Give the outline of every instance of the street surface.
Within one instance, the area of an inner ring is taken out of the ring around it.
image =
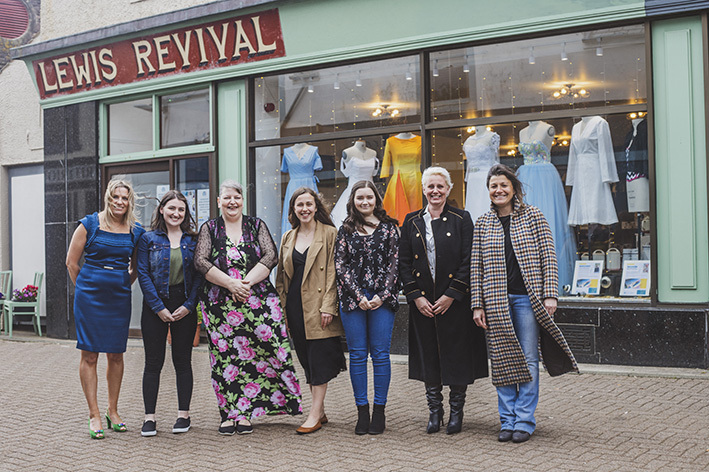
[[[2,409],[0,416],[0,471],[46,470],[51,471],[164,471],[239,470],[272,471],[597,471],[709,471],[709,382],[705,371],[639,369],[641,376],[588,373],[552,378],[542,373],[540,402],[537,412],[538,431],[524,444],[497,443],[498,424],[496,394],[488,378],[469,387],[462,433],[426,435],[427,412],[422,383],[407,379],[407,365],[394,363],[387,413],[387,430],[381,436],[357,436],[353,433],[356,415],[348,374],[344,373],[331,382],[325,402],[329,423],[312,435],[298,436],[294,430],[305,418],[282,416],[256,420],[254,435],[226,437],[218,436],[219,417],[210,381],[208,356],[204,344],[193,353],[195,385],[191,414],[193,427],[187,434],[173,435],[170,431],[176,417],[174,374],[168,354],[162,377],[157,412],[158,436],[144,439],[139,432],[143,416],[141,386],[143,353],[140,341],[130,339],[119,410],[130,431],[126,433],[106,432],[106,440],[90,440],[87,427],[87,411],[78,378],[79,354],[73,342],[41,338],[17,331],[13,340],[0,335],[0,394]],[[105,358],[100,356],[99,404],[106,408]],[[307,408],[310,398],[306,393],[303,406]]]

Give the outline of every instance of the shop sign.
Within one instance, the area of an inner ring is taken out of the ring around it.
[[[278,9],[273,9],[252,14],[189,27],[100,46],[32,62],[40,94],[42,99],[166,76],[251,62],[286,56]]]

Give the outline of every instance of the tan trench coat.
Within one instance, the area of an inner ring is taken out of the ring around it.
[[[504,243],[504,229],[495,211],[491,210],[478,218],[474,231],[471,258],[471,309],[484,308],[488,326],[486,333],[492,370],[492,382],[496,387],[532,381],[526,360],[515,333],[509,314],[506,265]],[[576,361],[561,331],[543,306],[544,298],[558,298],[558,282],[556,258],[551,231],[547,222],[540,210],[530,205],[521,206],[517,201],[510,220],[510,234],[513,247],[536,318],[540,326],[540,347],[543,362],[550,375],[554,376],[569,372],[578,372]]]
[[[316,229],[307,255],[301,288],[302,304],[306,336],[307,340],[320,339],[344,335],[342,324],[339,316],[336,283],[336,277],[334,259],[334,249],[337,230],[331,226],[316,222]],[[287,313],[288,308],[286,304],[287,296],[294,271],[292,256],[298,229],[291,229],[283,235],[280,247],[276,283],[276,289],[279,295],[282,306]],[[321,312],[333,315],[333,321],[323,330],[321,326]]]

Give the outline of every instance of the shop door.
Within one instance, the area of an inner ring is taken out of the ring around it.
[[[105,183],[114,178],[119,178],[132,183],[136,196],[135,210],[138,221],[144,228],[149,229],[152,216],[159,203],[159,199],[170,187],[169,163],[167,161],[138,165],[107,167]],[[132,311],[130,325],[131,330],[140,330],[140,325],[143,295],[137,280],[132,289]]]
[[[150,229],[152,216],[164,194],[170,189],[177,189],[185,195],[189,203],[190,211],[198,228],[211,217],[211,199],[210,177],[212,170],[213,155],[195,155],[182,158],[173,158],[154,162],[123,165],[104,166],[104,189],[108,181],[113,178],[119,178],[129,181],[132,185],[136,194],[136,218],[146,230]],[[143,296],[139,285],[136,281],[132,288],[132,312],[130,326],[131,330],[140,330],[140,322]]]

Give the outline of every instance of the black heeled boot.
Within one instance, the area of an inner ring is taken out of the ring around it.
[[[385,429],[385,405],[373,404],[373,410],[371,420],[368,431],[370,435],[375,435],[383,433]]]
[[[450,385],[450,396],[449,400],[450,408],[450,417],[447,429],[447,434],[455,434],[460,432],[462,428],[463,413],[466,395],[467,385]]]
[[[443,424],[444,412],[443,404],[442,385],[434,385],[426,384],[426,397],[429,409],[429,420],[426,431],[429,434],[438,432]]]
[[[355,431],[355,435],[363,435],[368,434],[370,426],[369,404],[364,404],[366,405],[357,406],[358,412],[358,420],[356,424]]]

